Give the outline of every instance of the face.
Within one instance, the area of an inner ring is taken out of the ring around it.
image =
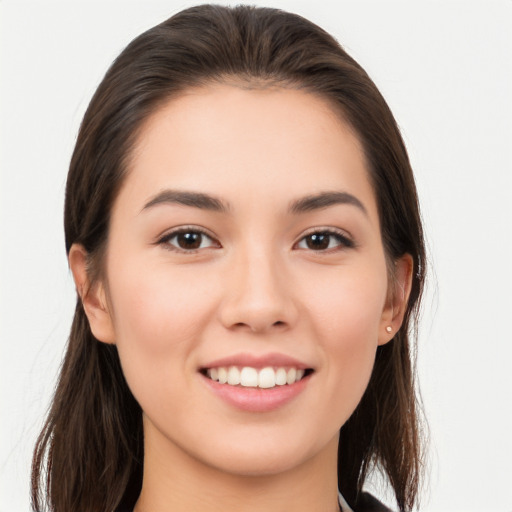
[[[268,474],[286,470],[336,449],[338,431],[358,404],[370,378],[377,346],[393,337],[385,329],[395,321],[388,300],[388,279],[376,203],[359,139],[325,101],[307,93],[293,90],[246,90],[224,84],[191,90],[162,107],[143,126],[122,188],[113,206],[103,281],[107,316],[90,322],[97,338],[116,344],[128,384],[143,410],[147,451],[180,454],[222,471],[245,474]]]

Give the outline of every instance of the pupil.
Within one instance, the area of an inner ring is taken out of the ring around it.
[[[327,249],[329,245],[329,235],[325,234],[313,234],[307,237],[307,244],[308,248],[318,250]]]
[[[190,249],[195,249],[200,247],[201,243],[201,233],[188,232],[186,233],[180,233],[178,236],[178,243],[181,248]]]

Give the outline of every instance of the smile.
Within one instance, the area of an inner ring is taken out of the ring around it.
[[[231,386],[237,386],[267,389],[279,386],[291,385],[299,381],[312,372],[312,370],[292,367],[275,367],[269,366],[259,369],[248,366],[241,367],[233,366],[222,366],[203,370],[202,373],[214,381]]]

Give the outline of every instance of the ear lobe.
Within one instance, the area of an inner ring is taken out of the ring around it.
[[[390,341],[401,327],[407,307],[412,285],[413,263],[413,257],[409,254],[405,254],[395,262],[394,269],[394,273],[389,284],[390,289],[388,299],[382,315],[379,331],[378,344],[383,345]]]
[[[69,252],[68,259],[69,265],[72,272],[76,288],[82,302],[92,333],[96,339],[102,342],[111,344],[115,344],[115,335],[111,316],[108,307],[104,285],[99,281],[91,283],[88,273],[87,265],[88,253],[82,245],[78,244],[73,244]]]

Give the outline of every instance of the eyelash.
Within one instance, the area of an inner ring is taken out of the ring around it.
[[[296,243],[294,247],[304,241],[309,237],[316,236],[328,236],[332,241],[333,237],[338,243],[335,247],[317,250],[311,249],[306,247],[305,250],[309,249],[313,252],[322,253],[329,253],[339,251],[345,249],[351,249],[357,247],[354,241],[342,231],[331,228],[315,228],[315,229],[307,233]],[[329,239],[329,246],[331,242]]]
[[[191,234],[198,234],[202,237],[206,237],[213,242],[212,246],[216,245],[220,248],[220,244],[208,233],[204,230],[197,227],[191,227],[185,227],[174,230],[166,234],[157,241],[157,245],[165,245],[167,250],[183,253],[191,254],[196,253],[201,249],[205,248],[200,248],[188,249],[177,247],[169,242],[180,235]],[[202,246],[202,240],[201,243]]]
[[[166,234],[157,241],[157,245],[165,245],[167,250],[173,251],[186,254],[193,254],[198,252],[199,250],[214,247],[221,247],[220,243],[214,239],[211,235],[201,228],[191,226],[177,229]],[[356,248],[356,243],[343,232],[330,228],[326,229],[316,228],[316,229],[302,236],[300,240],[294,244],[294,249],[303,242],[309,237],[317,236],[324,237],[329,237],[328,245],[330,245],[333,238],[337,241],[336,247],[329,247],[322,249],[316,250],[309,247],[303,247],[299,249],[308,250],[321,254],[334,252],[346,249]],[[188,249],[179,247],[169,242],[178,236],[187,234],[201,235],[200,246],[196,248],[192,248]],[[212,242],[208,247],[201,247],[203,240],[204,236]]]

